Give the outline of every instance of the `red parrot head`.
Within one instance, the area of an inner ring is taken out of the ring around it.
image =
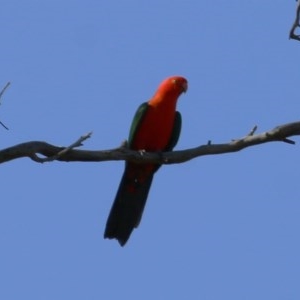
[[[156,93],[156,95],[158,95],[164,97],[178,98],[181,94],[186,92],[188,88],[188,84],[187,80],[183,77],[179,76],[174,76],[166,78],[161,84],[160,84]]]
[[[187,92],[188,88],[188,84],[187,80],[183,77],[177,76],[173,76],[175,77],[170,77],[169,80],[173,83],[174,89],[179,91],[180,93],[185,92],[183,93]]]

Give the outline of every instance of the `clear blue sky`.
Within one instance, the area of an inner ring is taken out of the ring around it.
[[[270,299],[300,300],[300,158],[299,137],[296,146],[280,143],[272,143],[247,149],[239,153],[199,158],[184,164],[163,167],[155,177],[142,222],[125,247],[121,248],[116,242],[103,239],[104,226],[123,171],[123,162],[87,163],[66,163],[56,162],[40,165],[25,158],[1,165],[0,238],[0,299],[10,300],[149,299],[261,300]],[[88,131],[93,131],[93,137],[85,142],[83,149],[106,149],[117,147],[127,136],[132,117],[138,105],[151,97],[161,80],[176,73],[189,79],[189,92],[181,97],[178,107],[183,117],[183,129],[177,149],[184,149],[207,143],[208,139],[217,144],[246,135],[255,124],[259,133],[280,124],[299,120],[299,42],[288,40],[288,33],[294,18],[295,1],[213,1],[209,0],[197,1],[81,1],[75,0],[29,1],[2,0],[0,15],[1,65],[0,87],[8,81],[13,83],[2,99],[0,118],[11,130],[1,130],[1,148],[32,140],[41,140],[58,145],[68,145]]]

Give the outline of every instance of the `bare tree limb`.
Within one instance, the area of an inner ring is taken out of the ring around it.
[[[300,41],[300,35],[297,35],[295,32],[298,27],[300,27],[300,0],[298,0],[296,9],[296,13],[295,20],[290,31],[289,36],[290,39],[294,39]]]
[[[7,162],[19,158],[28,157],[37,162],[43,162],[56,160],[68,162],[73,161],[91,162],[114,161],[125,160],[139,163],[152,162],[150,163],[169,164],[182,163],[201,156],[227,153],[232,152],[236,152],[248,147],[270,142],[284,142],[290,144],[296,144],[288,137],[300,135],[300,122],[295,122],[291,123],[285,124],[276,127],[269,131],[258,134],[254,134],[257,127],[255,127],[244,137],[230,141],[232,142],[221,144],[214,144],[210,141],[206,144],[198,147],[185,150],[160,153],[153,153],[142,151],[133,151],[127,148],[127,144],[123,143],[120,147],[114,149],[94,151],[90,150],[75,150],[74,148],[82,145],[83,141],[90,137],[91,133],[83,136],[74,143],[68,147],[60,147],[49,144],[45,142],[35,141],[23,143],[0,151],[0,163]],[[46,158],[39,158],[37,154],[43,155]]]

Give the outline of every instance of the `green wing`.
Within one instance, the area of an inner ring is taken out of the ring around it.
[[[129,135],[128,142],[129,147],[131,147],[133,140],[140,125],[149,107],[147,102],[143,103],[138,107],[138,108],[134,116],[131,126]]]
[[[169,141],[167,147],[163,150],[166,151],[172,151],[172,150],[176,145],[178,141],[180,135],[181,129],[182,120],[181,115],[177,110],[175,116],[175,117],[173,130]]]
[[[147,102],[145,102],[140,105],[135,114],[132,122],[129,135],[128,142],[129,147],[131,147],[133,140],[138,129],[142,121],[145,116],[149,106]],[[173,130],[169,141],[168,144],[164,150],[165,151],[171,151],[176,145],[178,141],[180,135],[181,129],[182,120],[181,115],[178,111],[176,111]]]

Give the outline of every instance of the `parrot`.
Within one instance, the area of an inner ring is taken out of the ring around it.
[[[177,100],[181,94],[186,92],[188,88],[188,81],[184,77],[178,76],[171,76],[162,81],[152,98],[147,102],[142,103],[138,108],[134,116],[130,129],[127,145],[129,149],[144,152],[157,152],[172,151],[178,141],[181,129],[181,114],[176,109]],[[116,239],[122,247],[125,245],[134,229],[138,227],[142,217],[148,195],[155,172],[160,168],[161,164],[147,163],[138,163],[126,161],[123,175],[112,206],[107,221],[103,238]]]

